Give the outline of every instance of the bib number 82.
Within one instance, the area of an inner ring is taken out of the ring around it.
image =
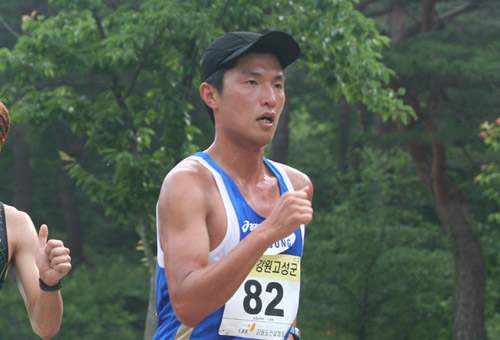
[[[251,279],[245,282],[244,288],[246,295],[243,301],[243,306],[245,311],[249,314],[255,315],[260,313],[263,307],[263,303],[260,297],[262,293],[262,287],[259,281]],[[276,282],[269,282],[266,287],[266,292],[271,293],[275,292],[275,296],[269,303],[265,310],[265,315],[274,316],[278,316],[283,317],[284,313],[283,309],[275,308],[279,304],[283,297],[283,286]]]

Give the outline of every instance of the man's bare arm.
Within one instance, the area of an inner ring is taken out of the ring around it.
[[[19,290],[24,300],[32,327],[35,333],[44,339],[51,339],[59,330],[62,318],[63,310],[62,298],[59,291],[51,292],[42,291],[39,287],[39,277],[50,286],[57,284],[60,278],[66,274],[71,268],[69,250],[63,246],[62,242],[57,240],[51,240],[47,243],[47,227],[43,225],[40,237],[37,234],[34,226],[28,215],[9,206],[6,214],[7,226],[9,233],[9,246],[13,246],[13,256],[12,260],[16,274]],[[40,238],[42,238],[44,243],[42,248]],[[40,271],[39,266],[45,266]]]
[[[165,255],[165,268],[174,309],[179,320],[189,326],[194,326],[205,317],[219,308],[232,296],[261,256],[271,244],[291,234],[299,225],[308,223],[312,218],[312,210],[308,194],[308,188],[283,195],[268,218],[230,252],[214,263],[208,265],[208,256],[210,251],[207,221],[210,210],[210,202],[213,198],[211,189],[207,189],[207,184],[213,180],[201,171],[174,171],[167,178],[162,188],[159,203],[159,218],[161,245]]]

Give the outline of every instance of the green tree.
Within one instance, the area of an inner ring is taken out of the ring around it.
[[[496,204],[492,212],[488,215],[488,219],[480,225],[480,234],[485,250],[485,258],[488,265],[488,279],[487,286],[489,291],[486,308],[486,312],[490,317],[486,324],[490,338],[494,339],[500,337],[500,310],[498,307],[500,299],[497,282],[500,278],[500,251],[499,247],[500,241],[500,201],[500,159],[499,155],[500,145],[500,118],[492,122],[487,121],[481,124],[481,128],[480,137],[483,138],[487,153],[491,155],[488,160],[481,168],[481,172],[475,177],[475,181],[481,188],[485,188],[483,192],[486,197]]]
[[[148,263],[154,276],[154,254],[152,245],[154,237],[154,207],[163,175],[178,161],[193,151],[190,141],[198,131],[190,124],[189,113],[193,106],[188,100],[197,83],[197,65],[201,51],[214,37],[228,30],[257,30],[282,29],[304,39],[303,45],[304,53],[303,63],[308,65],[313,74],[323,74],[322,80],[336,98],[341,94],[352,101],[361,100],[373,111],[383,112],[386,117],[405,119],[408,110],[396,96],[393,90],[384,87],[392,73],[380,61],[382,48],[388,41],[379,35],[371,22],[353,10],[349,1],[327,1],[303,4],[262,1],[258,3],[239,1],[237,6],[223,1],[166,1],[151,0],[132,5],[108,6],[104,1],[54,1],[61,9],[51,17],[35,16],[27,17],[22,25],[27,34],[19,38],[13,50],[1,50],[2,67],[12,81],[1,89],[0,95],[8,100],[15,118],[41,127],[56,121],[67,127],[76,137],[81,135],[87,148],[95,148],[102,165],[98,174],[89,171],[89,166],[67,153],[61,153],[62,159],[67,162],[70,174],[87,193],[91,200],[103,206],[106,212],[124,222],[134,221],[137,225]],[[145,337],[149,338],[154,322],[149,319]],[[318,6],[331,10],[320,12]],[[153,303],[150,299],[150,316]]]
[[[477,191],[471,180],[481,154],[477,152],[477,141],[470,137],[476,135],[471,129],[492,114],[498,105],[493,84],[498,83],[498,49],[495,44],[498,28],[495,24],[498,13],[498,1],[387,1],[361,1],[356,7],[366,15],[377,18],[378,29],[390,36],[393,42],[385,60],[399,75],[391,81],[394,87],[405,87],[405,103],[413,107],[418,119],[407,125],[399,124],[398,129],[403,135],[417,173],[433,200],[435,211],[452,245],[456,269],[454,339],[486,339],[485,325],[485,314],[486,270],[481,247],[476,236],[478,222],[481,218],[477,210],[471,212],[471,208],[485,209],[471,204]]]
[[[500,209],[500,166],[498,162],[493,161],[492,163],[486,164],[481,167],[482,172],[475,177],[475,181],[485,188],[484,194],[496,203]],[[480,135],[484,140],[485,145],[496,155],[500,150],[500,118],[498,118],[493,122],[491,123],[487,121],[481,124],[481,130]],[[489,215],[489,221],[492,222],[500,223],[500,212],[495,212]]]
[[[129,256],[117,255],[89,254],[85,263],[81,265],[65,280],[62,292],[64,303],[64,315],[60,331],[53,339],[79,339],[83,340],[110,339],[137,340],[143,336],[147,304],[147,297],[144,293],[148,288],[148,282],[137,278],[148,276],[148,268],[141,264],[136,255],[132,264]],[[31,329],[25,306],[16,285],[3,286],[0,296],[0,306],[3,314],[0,320],[0,325],[3,330],[1,339],[8,340],[35,340],[40,339]]]
[[[452,290],[454,282],[453,259],[445,236],[440,231],[438,225],[429,222],[426,216],[431,204],[421,187],[409,161],[409,156],[397,146],[387,150],[380,150],[368,147],[359,150],[359,163],[337,177],[335,187],[344,189],[341,203],[334,203],[330,211],[317,216],[313,226],[308,231],[304,261],[304,287],[299,322],[306,320],[313,325],[304,330],[306,337],[317,339],[343,338],[350,339],[435,339],[451,337],[453,304]]]

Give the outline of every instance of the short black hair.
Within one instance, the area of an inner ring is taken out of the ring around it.
[[[240,58],[232,61],[224,65],[220,68],[211,74],[205,81],[207,83],[213,86],[217,90],[219,94],[222,94],[223,88],[223,79],[226,72],[231,69],[235,67],[237,63]],[[213,111],[202,99],[202,102],[213,124],[215,124],[214,115]]]

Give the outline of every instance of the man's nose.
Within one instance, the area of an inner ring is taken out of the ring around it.
[[[269,84],[262,87],[262,104],[263,106],[267,106],[271,108],[275,108],[277,101],[277,99],[274,86],[270,84]]]

